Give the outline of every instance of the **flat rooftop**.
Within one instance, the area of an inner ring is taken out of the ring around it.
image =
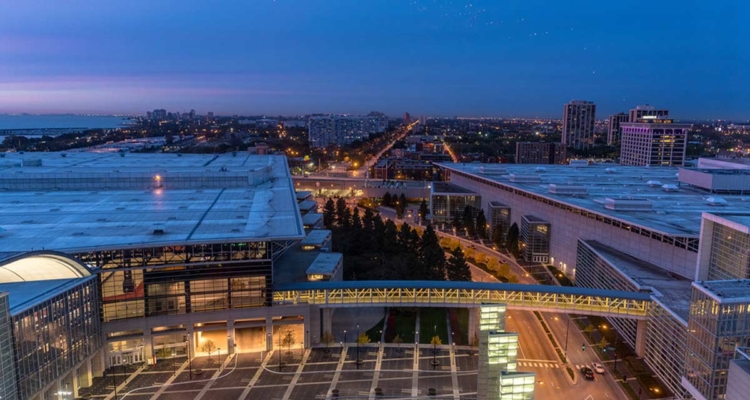
[[[527,165],[509,164],[475,164],[441,163],[440,166],[449,170],[462,172],[484,180],[537,195],[584,210],[650,229],[664,234],[687,237],[698,237],[700,229],[702,212],[725,213],[750,213],[750,195],[738,195],[720,194],[727,202],[722,205],[710,205],[706,200],[712,194],[684,185],[680,186],[677,167],[646,167],[624,166],[613,164],[595,164],[586,166],[544,165],[544,170],[531,168]],[[651,211],[617,211],[604,208],[605,198],[620,199],[646,199],[653,205]],[[549,193],[549,184],[586,187],[587,194],[570,195]],[[509,178],[510,174],[523,175],[538,175],[542,182],[531,183],[525,182],[511,182]],[[480,172],[483,165],[502,166],[507,170],[503,173]],[[660,186],[668,184],[678,186],[678,190],[666,191]],[[648,181],[659,181],[659,185],[648,185]]]
[[[11,315],[16,315],[40,303],[45,301],[90,279],[96,279],[96,276],[92,276],[83,278],[61,279],[54,280],[32,281],[5,283],[0,283],[0,292],[4,292],[8,293],[9,305]]]
[[[688,321],[691,296],[691,281],[669,273],[664,269],[617,250],[593,240],[583,241],[592,248],[617,269],[643,289],[650,288],[656,297],[673,312],[685,321]]]
[[[5,153],[5,157],[0,158],[0,254],[44,249],[68,252],[161,245],[247,241],[302,239],[305,235],[285,157],[281,156],[251,156],[244,153],[215,155],[135,154],[66,153],[64,158],[60,153]],[[26,159],[42,166],[22,166]]]
[[[301,242],[302,245],[316,245],[321,246],[325,241],[325,240],[331,237],[331,230],[311,230],[307,235]]]
[[[750,279],[746,280],[734,280],[712,281],[702,281],[693,283],[698,289],[710,295],[719,302],[728,303],[750,302]]]
[[[336,271],[336,267],[340,265],[343,258],[343,255],[340,253],[319,253],[313,262],[306,271],[307,274],[332,274]]]

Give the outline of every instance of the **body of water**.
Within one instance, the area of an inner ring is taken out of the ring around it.
[[[0,131],[40,130],[45,129],[53,130],[60,129],[64,130],[77,129],[93,129],[97,128],[110,129],[120,127],[129,123],[130,121],[127,117],[113,116],[94,116],[62,114],[41,115],[21,114],[0,114]]]

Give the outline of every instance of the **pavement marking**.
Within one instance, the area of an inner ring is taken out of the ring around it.
[[[449,348],[451,374],[452,386],[453,400],[460,400],[460,395],[458,379],[454,348],[455,347],[451,346]]]
[[[289,400],[293,390],[307,361],[307,360],[311,353],[311,349],[307,349],[303,355],[302,359],[293,378],[290,383],[282,399],[283,400]]]
[[[418,344],[415,344],[415,350],[413,362],[412,385],[412,389],[411,393],[412,397],[418,397],[419,393],[418,388],[418,379],[419,361],[419,357],[420,353]],[[422,313],[418,312],[415,319],[415,331],[418,331],[420,324],[420,317]],[[419,336],[417,333],[416,343],[418,343]]]
[[[220,368],[217,369],[201,391],[193,400],[201,400],[202,398],[208,391],[215,382],[222,372],[233,358],[237,357],[237,353],[233,353],[233,354],[225,358],[224,362],[220,364]],[[150,399],[151,400],[156,400],[157,396]],[[184,369],[185,365],[184,364],[180,371]]]
[[[251,389],[252,389],[259,379],[266,366],[271,359],[273,351],[269,351],[256,372],[253,377],[243,391],[239,399],[243,399],[247,397]]]
[[[377,353],[377,357],[375,367],[375,371],[373,375],[370,393],[369,394],[369,400],[375,399],[375,395],[374,390],[377,387],[378,383],[381,366],[382,362],[382,358],[384,351],[382,344],[381,344]]]
[[[117,386],[117,394],[122,393],[122,390],[139,374],[146,368],[146,364],[144,364],[144,365],[137,369],[134,373],[129,376],[122,382]],[[108,395],[103,399],[105,400],[110,400],[114,398],[114,394],[115,392],[114,391]]]
[[[331,391],[336,388],[346,357],[346,354],[349,346],[345,344],[340,356],[340,359],[335,372],[327,393],[326,398],[327,400],[331,400]]]

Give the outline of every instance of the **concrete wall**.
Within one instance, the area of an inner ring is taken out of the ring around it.
[[[730,364],[727,385],[726,400],[744,400],[750,398],[750,361],[746,360],[733,360]]]

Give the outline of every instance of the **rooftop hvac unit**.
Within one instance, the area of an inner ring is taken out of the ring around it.
[[[571,159],[569,162],[569,166],[576,167],[581,167],[588,166],[588,160]]]
[[[605,169],[605,172],[609,174],[612,174],[617,172],[616,168],[613,168],[609,167]]]
[[[708,197],[706,200],[707,203],[712,206],[724,206],[728,204],[726,200],[725,199],[721,197],[714,196],[712,197]]]
[[[664,184],[663,186],[662,184],[662,189],[667,192],[672,192],[680,190],[678,189],[680,188],[676,185],[672,184]]]
[[[652,211],[652,202],[647,199],[633,198],[605,198],[605,208],[610,210],[617,211]]]
[[[486,166],[484,165],[479,167],[479,171],[480,173],[501,175],[506,173],[506,169],[502,167],[498,166],[490,166],[492,165]]]
[[[537,172],[545,172],[546,170],[546,168],[544,167],[536,167],[535,170]]]
[[[562,185],[550,184],[548,189],[549,193],[563,195],[583,195],[587,194],[587,190],[584,186],[570,185]]]
[[[510,174],[510,181],[516,183],[540,183],[542,178],[536,175],[528,175]]]
[[[663,185],[660,181],[656,180],[650,180],[645,183],[651,187],[659,187]]]

